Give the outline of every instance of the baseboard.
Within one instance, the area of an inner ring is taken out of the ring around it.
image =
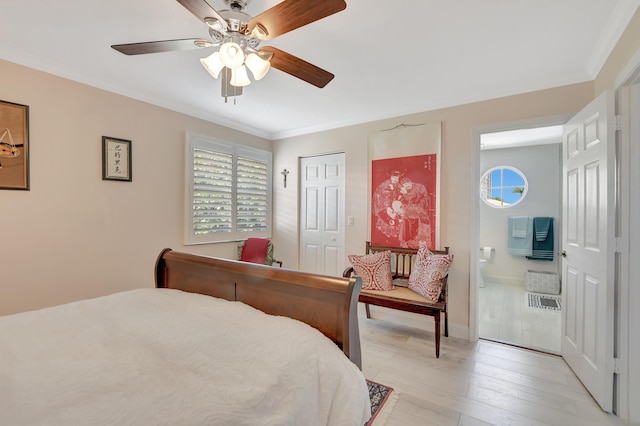
[[[430,316],[408,312],[372,305],[370,305],[371,318],[387,321],[431,332],[434,330],[434,318]],[[449,337],[459,338],[469,340],[469,330],[468,326],[452,323],[449,319]],[[364,304],[359,303],[359,317],[366,319]],[[441,319],[441,336],[444,336],[444,321]]]

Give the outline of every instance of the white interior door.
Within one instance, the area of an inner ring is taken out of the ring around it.
[[[563,281],[562,333],[561,352],[566,361],[604,411],[611,412],[613,400],[614,350],[614,305],[615,212],[615,129],[613,92],[604,92],[564,126],[563,147],[563,254],[562,275]]]
[[[342,274],[344,266],[344,248],[345,202],[344,196],[345,182],[344,172],[345,166],[345,157],[343,153],[301,158],[300,206],[300,245],[299,249],[300,269],[307,272],[338,276]]]

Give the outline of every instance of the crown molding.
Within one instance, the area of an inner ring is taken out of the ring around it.
[[[587,64],[586,69],[590,76],[595,79],[601,70],[605,63],[636,11],[640,5],[640,0],[619,0],[614,10],[608,20],[606,24]]]

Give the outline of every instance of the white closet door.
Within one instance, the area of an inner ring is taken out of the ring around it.
[[[300,245],[299,249],[300,263],[300,269],[304,271],[329,275],[341,276],[344,266],[345,198],[344,200],[345,182],[344,172],[345,166],[345,157],[344,153],[302,158],[301,162],[300,209]]]

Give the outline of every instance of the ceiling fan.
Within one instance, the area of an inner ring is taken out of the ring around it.
[[[133,55],[219,47],[214,53],[201,60],[202,65],[215,78],[222,74],[222,97],[242,95],[242,88],[250,83],[247,72],[247,67],[252,73],[255,80],[261,79],[271,66],[320,88],[324,87],[334,78],[333,74],[290,54],[271,46],[260,47],[261,41],[266,41],[346,9],[345,0],[285,0],[255,17],[245,14],[244,9],[252,0],[224,0],[229,9],[217,11],[205,0],[176,0],[209,27],[210,40],[199,38],[168,40],[112,45],[112,48],[124,54]]]

